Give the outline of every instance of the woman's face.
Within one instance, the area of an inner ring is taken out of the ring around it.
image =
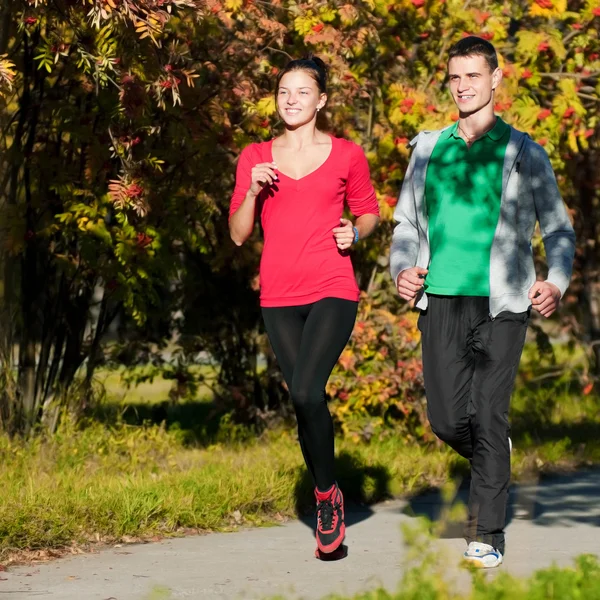
[[[277,106],[279,114],[287,126],[296,128],[308,123],[316,118],[317,110],[324,106],[327,98],[326,94],[320,93],[317,83],[310,73],[302,70],[287,72],[280,81],[277,93]]]

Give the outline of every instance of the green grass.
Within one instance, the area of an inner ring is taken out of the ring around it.
[[[54,548],[105,541],[146,539],[196,530],[212,531],[230,529],[246,524],[268,524],[298,515],[312,506],[312,490],[293,431],[267,431],[261,437],[221,416],[207,399],[196,399],[174,405],[167,400],[170,383],[158,378],[149,387],[123,392],[114,374],[108,374],[109,402],[87,423],[77,427],[66,421],[55,436],[26,443],[0,436],[0,478],[4,484],[0,501],[0,559],[7,561],[19,551]],[[553,385],[521,382],[513,399],[513,472],[516,480],[540,473],[600,463],[600,398],[595,395],[584,396],[570,378]],[[440,445],[425,447],[408,444],[391,431],[385,437],[359,442],[337,440],[337,474],[349,502],[369,503],[434,487],[444,487],[448,479],[467,472],[467,463]]]
[[[473,572],[471,592],[455,592],[453,586],[446,582],[451,580],[449,574],[445,580],[439,570],[426,562],[408,571],[403,578],[396,592],[391,592],[381,589],[356,595],[351,598],[338,596],[329,596],[327,600],[510,600],[598,600],[600,596],[600,564],[597,557],[583,555],[578,557],[573,567],[567,568],[553,567],[535,572],[531,577],[522,579],[511,576],[505,573],[499,573],[495,578],[488,578],[481,572]]]
[[[27,445],[0,437],[0,477],[4,485],[0,507],[0,555],[7,559],[14,550],[52,548],[97,541],[132,540],[196,530],[229,530],[243,524],[266,524],[297,515],[312,505],[311,488],[294,435],[286,431],[272,432],[258,440],[227,444],[218,443],[202,448],[191,447],[182,441],[186,436],[178,428],[171,431],[157,425],[138,427],[122,424],[111,428],[96,422],[81,430],[65,422],[53,438],[46,440],[38,439]],[[441,485],[453,474],[466,472],[466,463],[447,449],[407,445],[396,436],[366,444],[340,440],[338,444],[338,478],[349,501],[368,503]],[[582,447],[569,457],[563,444],[558,452],[553,444],[548,443],[525,449],[516,448],[513,463],[516,478],[543,468],[574,466],[588,460],[588,452]],[[596,453],[599,444],[596,440],[589,443]]]
[[[123,386],[122,373],[120,370],[102,370],[96,373],[96,378],[101,384],[105,386],[106,392],[113,404],[130,405],[148,403],[156,403],[168,400],[168,395],[172,385],[172,381],[166,380],[161,377],[156,377],[154,380],[141,383],[137,386],[127,387]]]
[[[54,547],[97,540],[128,539],[181,532],[187,529],[216,530],[229,529],[243,523],[261,524],[296,515],[312,503],[310,486],[301,463],[301,456],[294,437],[282,431],[268,439],[227,448],[220,443],[204,449],[187,448],[181,444],[179,433],[170,433],[157,426],[138,428],[124,426],[108,429],[98,424],[80,430],[66,424],[52,440],[38,440],[27,446],[1,438],[0,451],[0,476],[4,482],[0,509],[0,550],[6,556],[13,550]],[[450,453],[432,453],[417,447],[405,448],[401,441],[391,439],[370,447],[341,443],[339,447],[339,475],[349,499],[371,502],[442,481],[445,473],[456,460]]]
[[[160,403],[169,400],[169,392],[173,386],[173,380],[163,378],[160,374],[151,375],[158,372],[156,368],[151,367],[137,367],[128,371],[128,378],[132,380],[132,385],[124,385],[125,369],[102,369],[97,371],[95,376],[97,381],[102,384],[111,403],[124,406]],[[212,397],[212,392],[209,384],[216,374],[213,367],[206,365],[199,365],[191,369],[194,375],[201,375],[206,379],[206,383],[200,385],[196,399],[209,401]],[[136,384],[135,379],[141,380]]]

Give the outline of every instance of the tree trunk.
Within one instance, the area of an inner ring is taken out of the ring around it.
[[[595,376],[600,378],[600,210],[598,206],[598,188],[600,181],[598,174],[598,162],[600,154],[597,150],[590,149],[585,155],[582,161],[575,166],[573,178],[578,190],[581,210],[578,226],[579,245],[581,249],[581,263],[580,267],[582,275],[581,307],[585,331],[583,333],[585,341],[589,345],[591,362],[590,369]]]
[[[8,48],[8,43],[12,20],[13,0],[3,0],[0,9],[0,55],[5,54]]]

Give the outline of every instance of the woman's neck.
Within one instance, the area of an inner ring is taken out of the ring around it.
[[[286,128],[283,134],[279,138],[281,145],[298,149],[302,149],[303,147],[321,143],[324,141],[326,135],[317,129],[315,123],[312,122],[294,129]]]

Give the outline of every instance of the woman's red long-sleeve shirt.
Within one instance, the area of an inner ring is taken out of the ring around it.
[[[331,152],[323,164],[314,171],[298,180],[289,177],[277,170],[279,180],[261,192],[256,203],[264,233],[264,244],[260,268],[261,307],[278,307],[310,304],[326,297],[333,297],[357,301],[359,293],[349,253],[339,252],[331,230],[340,225],[345,202],[355,217],[365,214],[379,214],[378,202],[371,182],[367,160],[361,147],[344,139],[332,137]],[[230,206],[230,217],[240,207],[251,184],[251,170],[257,163],[273,162],[271,141],[249,145],[242,152],[238,162],[235,187]]]

